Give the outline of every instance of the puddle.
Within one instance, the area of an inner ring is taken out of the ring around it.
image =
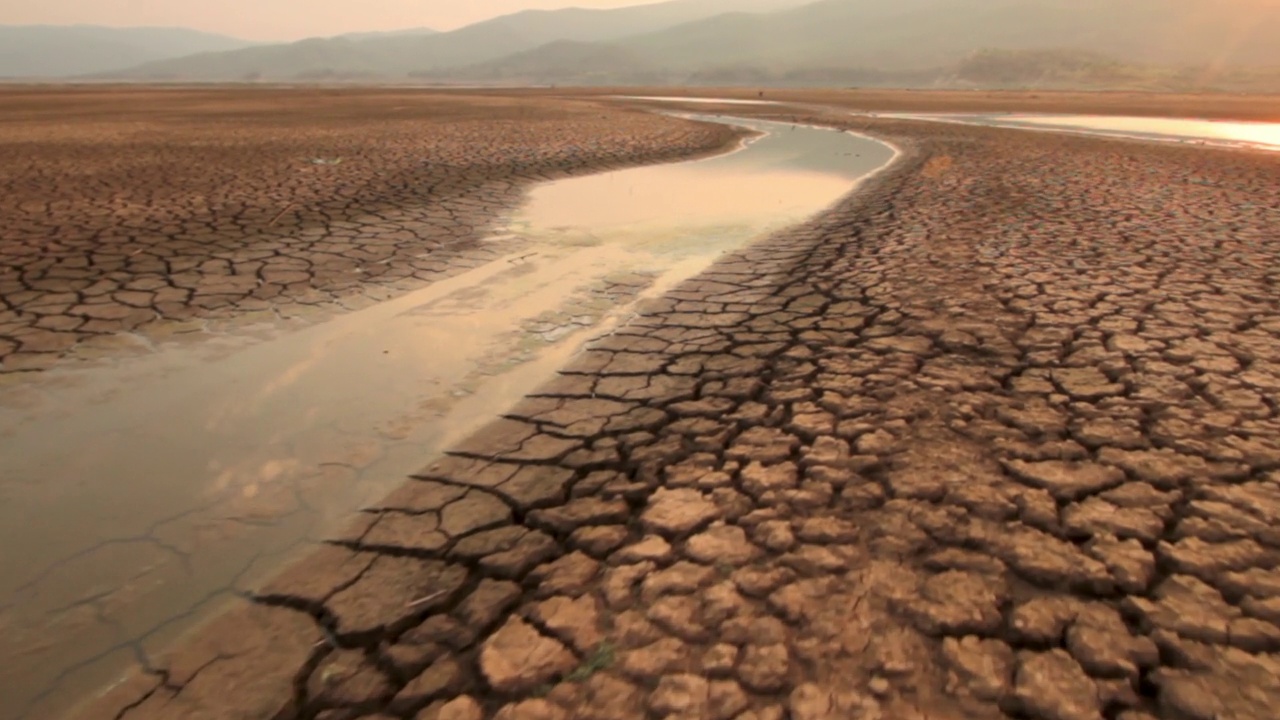
[[[983,125],[1043,131],[1052,131],[1193,144],[1217,147],[1232,147],[1280,151],[1280,123],[1225,121],[1198,119],[1084,115],[1033,114],[940,114],[876,113],[875,116]]]
[[[772,105],[781,103],[769,100],[734,99],[699,97],[659,96],[610,96],[615,99],[640,100],[671,102],[680,102],[704,104]]]
[[[251,341],[163,345],[150,354],[88,368],[51,370],[38,385],[0,389],[0,566],[0,637],[10,661],[0,664],[0,719],[44,720],[57,714],[228,601],[230,589],[248,587],[336,528],[352,511],[380,499],[445,447],[463,438],[548,379],[589,340],[628,318],[635,303],[701,271],[722,253],[819,212],[893,157],[895,150],[873,140],[830,130],[744,120],[740,123],[763,133],[731,153],[703,160],[600,174],[537,186],[497,239],[518,236],[520,251],[414,292],[298,330],[259,328]]]

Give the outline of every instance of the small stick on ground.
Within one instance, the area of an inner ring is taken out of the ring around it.
[[[406,607],[411,608],[419,606],[427,603],[447,593],[442,590],[428,595],[408,603]]]
[[[281,217],[293,207],[294,203],[289,203],[267,223],[268,226],[274,225]]]
[[[327,645],[335,650],[340,649],[341,646],[335,634],[327,627],[321,624],[316,624],[324,637],[313,645],[313,648],[318,648]]]

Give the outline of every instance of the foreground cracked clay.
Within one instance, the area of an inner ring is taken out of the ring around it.
[[[361,718],[431,720],[680,717],[750,720],[1032,718],[1039,720],[1263,720],[1280,704],[1280,476],[1280,438],[1273,395],[1280,386],[1280,323],[1271,235],[1280,207],[1280,167],[1268,156],[984,129],[839,119],[834,115],[803,119],[865,129],[907,150],[895,167],[823,217],[730,256],[671,292],[567,366],[562,375],[369,510],[321,551],[246,595],[246,602],[84,710],[85,718]]]
[[[639,297],[654,297],[709,265],[719,254],[814,215],[849,192],[860,177],[891,160],[892,150],[880,143],[824,129],[745,121],[754,131],[769,132],[715,158],[623,170],[537,186],[509,221],[513,232],[494,234],[484,244],[520,248],[497,260],[387,301],[208,360],[193,346],[172,348],[113,366],[41,374],[62,379],[66,387],[42,387],[43,402],[21,413],[0,412],[14,426],[0,448],[0,477],[30,481],[0,485],[9,498],[0,508],[0,541],[28,551],[0,558],[0,620],[5,640],[24,664],[0,671],[0,693],[16,702],[34,697],[30,719],[51,716],[61,698],[100,686],[218,609],[233,589],[257,582],[341,527],[350,513],[380,499],[442,450],[463,439],[551,377],[593,335],[600,335],[631,314]],[[93,467],[94,485],[84,486],[85,467]],[[61,517],[58,523],[30,522],[36,517]],[[700,192],[719,201],[696,201]]]
[[[0,542],[25,551],[0,554],[0,638],[7,650],[0,671],[0,717],[50,718],[133,663],[152,668],[148,655],[223,601],[229,591],[271,571],[303,540],[317,542],[333,532],[330,507],[344,514],[382,495],[432,454],[397,416],[375,426],[360,406],[335,422],[310,412],[265,430],[243,421],[246,411],[296,385],[299,364],[253,398],[207,386],[244,389],[242,376],[199,372],[253,345],[282,336],[321,332],[317,323],[467,275],[522,247],[516,236],[489,236],[532,182],[718,152],[734,146],[741,133],[726,127],[569,102],[446,96],[388,91],[291,91],[288,104],[258,90],[142,92],[90,89],[54,93],[4,89],[0,173],[9,191],[0,196],[0,256],[0,505],[10,517],[0,524]],[[620,272],[568,302],[571,324],[644,287],[646,277]],[[141,302],[126,324],[89,316]],[[317,430],[317,419],[329,436],[290,443],[299,430]],[[486,359],[472,374],[502,371]],[[198,404],[183,414],[183,398]],[[43,416],[44,432],[29,423]]]

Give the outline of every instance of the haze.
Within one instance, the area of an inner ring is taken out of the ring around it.
[[[191,82],[325,82],[631,86],[714,85],[840,87],[1018,87],[1197,92],[1276,92],[1280,79],[1280,0],[963,0],[675,0],[629,5],[637,0],[484,0],[470,4],[447,4],[440,0],[368,0],[373,4],[353,11],[348,0],[319,0],[307,6],[293,0],[229,0],[215,9],[200,9],[188,0],[108,0],[104,6],[85,0],[52,0],[0,10],[0,78]],[[594,11],[567,10],[574,5],[589,5]],[[445,33],[411,32],[426,27]]]
[[[469,0],[465,3],[442,0],[365,0],[357,4],[346,0],[225,0],[214,3],[198,3],[187,0],[44,0],[25,4],[17,0],[5,0],[0,3],[0,25],[50,24],[54,25],[87,24],[111,26],[177,26],[234,36],[248,40],[281,41],[356,32],[422,27],[449,30],[492,17],[527,9],[552,9],[568,7],[609,8],[647,4],[653,0]]]

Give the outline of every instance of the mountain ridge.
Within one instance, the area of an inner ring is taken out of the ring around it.
[[[252,41],[188,28],[161,26],[115,27],[88,24],[62,25],[0,25],[0,77],[9,78],[35,77],[66,77],[107,70],[122,70],[142,63],[179,57],[196,52],[237,50],[254,45]]]
[[[640,32],[659,30],[689,21],[721,14],[731,8],[770,10],[798,6],[807,0],[669,0],[665,2],[610,9],[567,8],[556,10],[526,10],[485,20],[448,32],[437,33],[423,37],[406,36],[360,39],[318,38],[257,48],[248,48],[195,59],[188,57],[141,64],[124,72],[100,73],[89,79],[180,79],[191,80],[292,79],[304,74],[326,73],[337,76],[363,75],[370,72],[371,64],[381,77],[408,77],[417,73],[492,61],[557,41],[601,42],[615,40]],[[313,45],[294,50],[303,41]]]
[[[345,80],[391,82],[562,84],[633,84],[902,83],[916,86],[952,82],[1041,82],[1076,78],[1081,82],[1145,82],[1153,78],[1243,78],[1240,68],[1275,67],[1280,78],[1280,44],[1268,40],[1280,36],[1280,3],[1273,0],[1231,0],[1237,12],[1223,13],[1219,0],[907,0],[670,0],[661,3],[604,10],[525,10],[447,32],[359,34],[209,52],[142,63],[130,68],[88,76],[100,80],[228,81]],[[985,49],[1003,54],[999,58],[976,64],[970,56]],[[1269,82],[1267,72],[1252,72],[1250,82]],[[1031,69],[1012,67],[1022,61]]]

